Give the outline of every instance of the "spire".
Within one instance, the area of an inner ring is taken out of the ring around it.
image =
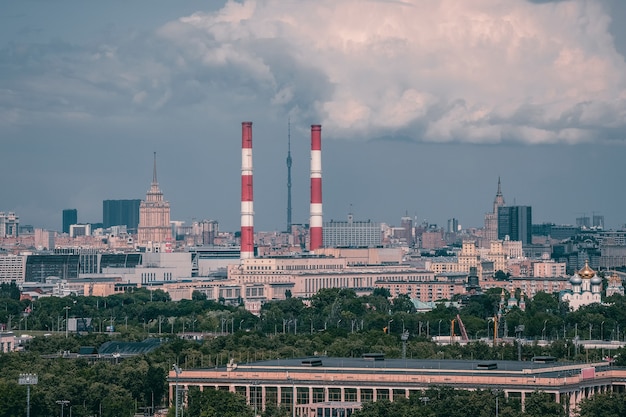
[[[157,184],[158,183],[157,178],[157,174],[156,157],[156,152],[154,152],[154,159],[153,174],[153,178],[152,182],[153,184]]]
[[[493,213],[496,214],[498,213],[498,208],[500,207],[504,207],[505,203],[501,189],[501,184],[500,175],[498,178],[498,183],[497,192],[494,200],[493,207]]]
[[[291,175],[292,159],[290,151],[290,117],[288,120],[288,154],[286,160],[288,170],[287,181],[288,194],[287,199],[287,233],[291,233],[292,219],[292,214],[291,181]]]
[[[153,174],[153,179],[149,190],[146,197],[146,201],[163,201],[163,194],[159,188],[159,185],[157,179],[156,153],[154,151]]]

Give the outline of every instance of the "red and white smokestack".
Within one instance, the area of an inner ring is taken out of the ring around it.
[[[252,152],[252,122],[242,122],[242,160],[241,183],[241,242],[240,259],[254,258],[254,231],[253,224],[254,220],[253,203],[253,175]]]
[[[310,175],[311,185],[310,224],[310,241],[309,250],[314,251],[323,246],[323,238],[322,197],[322,176],[321,153],[321,125],[311,125],[311,171]]]

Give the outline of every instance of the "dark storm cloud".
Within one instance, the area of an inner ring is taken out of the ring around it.
[[[512,195],[516,189],[520,201],[551,201],[535,213],[558,207],[569,212],[602,209],[597,207],[572,207],[582,202],[568,196],[552,200],[545,178],[556,178],[550,187],[567,188],[591,151],[598,166],[584,187],[609,177],[607,167],[623,149],[626,127],[625,32],[617,20],[626,7],[620,2],[562,1],[543,6],[524,0],[409,2],[315,1],[212,2],[210,10],[176,10],[174,3],[141,1],[121,7],[102,4],[94,11],[77,7],[75,15],[63,18],[58,11],[29,13],[12,33],[5,25],[0,31],[7,43],[0,44],[0,134],[11,155],[0,169],[4,211],[19,210],[25,221],[57,227],[62,208],[78,207],[81,220],[96,221],[101,214],[102,198],[142,198],[151,180],[152,151],[158,151],[160,184],[171,204],[173,218],[216,218],[227,231],[238,224],[240,121],[254,120],[256,208],[260,229],[284,227],[286,126],[291,117],[294,165],[294,216],[307,221],[308,128],[313,122],[324,125],[325,216],[342,219],[352,203],[366,217],[386,222],[408,210],[424,217],[461,217],[460,206],[473,212],[464,225],[479,225],[493,197],[495,178],[502,174]],[[607,203],[617,224],[623,197],[613,196]],[[160,8],[169,8],[169,14],[159,15]]]

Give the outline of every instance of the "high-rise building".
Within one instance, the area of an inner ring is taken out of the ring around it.
[[[497,192],[493,204],[493,210],[485,215],[484,235],[484,239],[481,246],[485,247],[489,247],[491,241],[497,240],[499,235],[498,228],[498,211],[500,207],[504,207],[505,203],[501,189],[501,182],[499,177],[498,180]]]
[[[598,215],[594,214],[592,217],[592,226],[595,228],[604,229],[604,216],[602,215]]]
[[[123,200],[103,200],[103,227],[108,228],[115,226],[125,225],[129,233],[136,233],[139,223],[139,216],[141,201],[140,199],[127,199]]]
[[[18,237],[19,233],[19,217],[13,212],[3,213],[5,212],[0,212],[0,238],[7,237]]]
[[[409,246],[414,246],[414,239],[413,220],[410,216],[405,216],[401,218],[401,222],[400,226],[402,230],[400,237],[404,239]]]
[[[447,226],[447,233],[457,233],[459,228],[458,219],[454,218],[450,218],[452,219],[448,219]]]
[[[498,234],[497,238],[500,240],[508,239],[514,241],[521,241],[523,245],[532,244],[532,208],[529,206],[506,206],[498,208]]]
[[[170,241],[172,236],[170,221],[170,206],[169,202],[163,199],[163,194],[159,187],[157,179],[156,152],[154,154],[153,179],[150,188],[146,195],[146,199],[140,203],[138,233],[138,243],[143,244],[150,242],[158,243]]]
[[[77,209],[64,209],[62,213],[63,226],[62,231],[64,233],[69,233],[70,227],[70,225],[79,223],[78,222],[77,211]]]

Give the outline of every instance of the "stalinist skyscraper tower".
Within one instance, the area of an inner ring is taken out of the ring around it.
[[[139,211],[138,240],[140,244],[149,242],[158,243],[165,242],[171,240],[170,211],[170,206],[169,202],[163,200],[163,194],[159,188],[157,179],[156,156],[156,151],[154,156],[153,179],[145,200],[141,201]]]
[[[505,206],[505,202],[501,190],[501,185],[500,178],[498,178],[498,186],[496,196],[494,200],[493,207],[493,212],[485,214],[484,238],[481,246],[486,247],[490,247],[490,242],[493,241],[498,240],[498,208]]]

